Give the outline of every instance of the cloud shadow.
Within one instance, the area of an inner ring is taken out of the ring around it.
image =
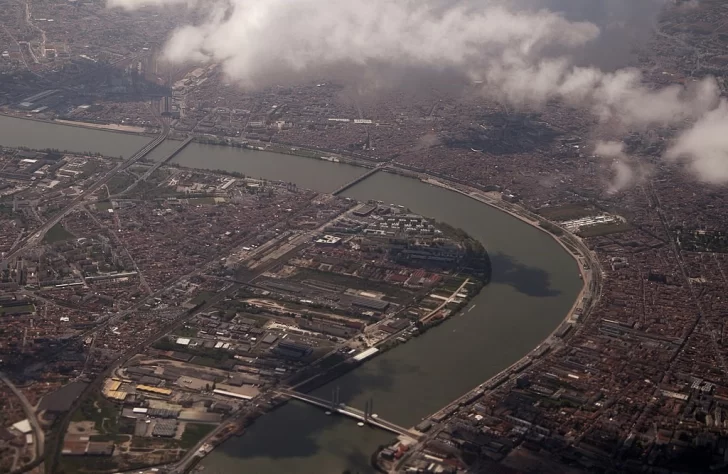
[[[502,253],[498,253],[490,256],[493,270],[492,277],[492,282],[509,285],[519,292],[532,297],[554,297],[560,295],[561,291],[551,287],[551,279],[549,273],[542,269],[525,265],[510,256]]]

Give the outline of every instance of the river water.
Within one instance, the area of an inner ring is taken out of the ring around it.
[[[462,195],[411,179],[386,173],[377,173],[347,191],[346,195],[361,200],[374,199],[403,205],[418,213],[462,228],[485,244],[493,264],[492,282],[474,299],[465,311],[424,335],[369,361],[350,373],[317,390],[318,396],[329,397],[333,387],[339,386],[341,401],[363,410],[365,401],[373,397],[376,414],[401,425],[411,426],[521,358],[554,330],[564,318],[578,294],[582,284],[575,261],[549,236],[515,218]],[[259,474],[339,474],[346,469],[362,473],[371,472],[368,459],[377,446],[392,440],[392,435],[368,427],[360,428],[351,419],[326,415],[319,409],[295,401],[261,417],[241,438],[232,438],[204,459],[205,472],[216,474],[239,472]],[[330,191],[365,171],[351,166],[271,153],[192,144],[172,160],[185,166],[242,172],[250,176],[288,181],[322,191]],[[145,139],[128,135],[58,126],[0,117],[0,145],[64,148],[66,129],[81,130],[84,141],[74,149],[98,151],[115,155],[132,153],[142,146]],[[118,141],[123,144],[110,152],[108,146]],[[36,138],[36,128],[43,136],[43,146]],[[13,131],[16,127],[23,132],[24,141]]]
[[[309,159],[291,155],[254,150],[191,143],[172,160],[172,162],[187,167],[240,172],[250,177],[292,182],[301,187],[327,192],[331,192],[366,172],[363,168],[341,163],[335,163],[317,159]]]
[[[117,133],[74,126],[62,125],[36,121],[0,116],[0,146],[11,147],[19,147],[23,146],[38,149],[54,148],[63,151],[100,153],[104,155],[116,157],[121,156],[127,158],[140,149],[152,139],[148,137],[123,133]]]
[[[571,307],[581,287],[577,266],[573,259],[548,235],[508,215],[462,195],[411,179],[386,173],[378,173],[349,190],[346,195],[360,200],[374,199],[403,205],[419,213],[461,228],[485,243],[493,262],[493,282],[472,300],[473,309],[456,316],[426,334],[369,361],[355,370],[316,391],[322,398],[330,398],[333,387],[339,386],[342,401],[361,410],[370,397],[374,399],[375,412],[386,419],[404,426],[411,426],[510,365],[534,348],[559,325]],[[352,419],[326,416],[321,410],[294,402],[260,418],[243,437],[231,439],[204,460],[205,472],[219,474],[236,470],[258,474],[291,473],[311,474],[328,473],[338,474],[346,469],[361,473],[370,472],[369,455],[380,445],[392,439],[391,435],[368,428],[359,428]]]

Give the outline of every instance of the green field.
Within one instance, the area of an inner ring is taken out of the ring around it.
[[[215,429],[216,425],[206,424],[188,424],[185,426],[185,430],[182,435],[180,442],[180,447],[187,449],[194,447],[197,443]]]
[[[205,367],[214,368],[220,368],[220,365],[224,363],[228,359],[218,359],[210,357],[204,356],[194,356],[190,362],[192,364],[193,364]],[[182,352],[188,353],[185,351],[179,351]]]
[[[179,337],[183,337],[192,338],[196,337],[199,331],[195,328],[184,326],[174,331],[174,334]]]
[[[467,277],[451,276],[446,278],[441,284],[440,289],[446,292],[451,293],[458,289],[465,281]]]
[[[129,441],[131,439],[131,435],[125,434],[105,434],[101,435],[90,435],[90,441],[97,442],[107,442],[109,441],[117,443],[121,443]]]
[[[632,229],[632,226],[627,223],[621,222],[616,222],[614,223],[604,224],[583,228],[578,231],[577,234],[582,237],[591,237],[602,236],[617,233],[624,232]]]
[[[98,162],[97,161],[92,159],[87,162],[82,168],[83,171],[86,176],[90,175],[96,172],[99,168],[100,167]]]
[[[9,307],[0,307],[0,314],[18,314],[31,313],[35,311],[34,305],[28,303],[28,305]]]
[[[596,214],[598,212],[594,209],[580,204],[568,204],[563,206],[543,207],[537,210],[538,214],[549,220],[556,221],[566,221],[585,217]]]
[[[58,223],[50,228],[45,235],[43,239],[44,243],[53,243],[75,238],[75,235],[70,232],[63,227],[60,223]]]
[[[100,435],[115,435],[119,434],[119,423],[118,421],[119,411],[118,407],[99,394],[94,397],[85,399],[80,406],[74,413],[72,417],[72,421],[93,421],[96,429]]]
[[[78,456],[62,456],[60,461],[61,467],[61,472],[65,474],[80,473],[103,472],[112,472],[120,467],[114,458]]]
[[[204,303],[212,298],[215,294],[215,292],[209,291],[201,291],[200,293],[190,300],[190,304],[196,305]]]
[[[124,190],[135,182],[136,178],[132,176],[126,175],[115,175],[108,181],[107,185],[109,193],[113,195],[119,193]],[[106,197],[105,191],[102,195]]]
[[[199,198],[191,198],[189,199],[189,203],[195,205],[212,205],[216,204],[215,198],[213,197],[201,197]]]
[[[253,320],[255,321],[255,327],[262,327],[269,322],[270,318],[264,316],[253,314],[251,314],[247,312],[242,312],[241,317]]]

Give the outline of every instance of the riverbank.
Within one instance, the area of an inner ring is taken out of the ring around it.
[[[335,387],[340,387],[342,399],[348,406],[363,407],[372,397],[376,399],[377,414],[405,427],[415,425],[426,415],[436,411],[478,384],[518,362],[555,329],[575,306],[574,301],[585,283],[572,268],[573,257],[550,237],[532,229],[539,226],[533,219],[528,223],[497,207],[501,196],[487,193],[491,188],[474,187],[496,201],[485,203],[466,195],[474,190],[462,187],[463,181],[452,185],[466,192],[452,192],[445,187],[387,172],[375,174],[346,191],[342,196],[361,201],[372,199],[404,205],[415,212],[464,229],[487,246],[488,253],[493,257],[493,279],[463,311],[443,322],[441,326],[375,358],[318,390],[316,396],[327,398]],[[374,429],[362,429],[342,417],[325,417],[320,411],[298,402],[291,402],[260,419],[245,436],[232,438],[209,455],[203,463],[206,473],[213,474],[240,471],[273,474],[292,471],[301,474],[339,473],[346,469],[367,473],[371,471],[369,457],[376,447],[391,440],[390,435]],[[363,168],[300,158],[283,154],[192,144],[173,162],[196,170],[219,169],[267,179],[273,178],[326,193],[362,174]],[[10,145],[77,149],[81,147],[116,155],[127,150],[131,153],[139,149],[134,143],[139,137],[95,130],[75,131],[71,129],[5,118],[5,144]],[[430,176],[446,184],[451,184],[444,176]],[[563,237],[570,247],[579,248],[576,244]]]
[[[150,134],[152,133],[141,127],[131,126],[116,124],[100,124],[60,119],[56,119],[51,122],[58,123],[65,125],[84,127],[123,133],[142,134]]]
[[[428,332],[461,312],[473,299],[479,295],[481,290],[487,285],[487,281],[474,280],[469,277],[465,282],[452,292],[450,297],[426,316],[394,333],[373,345],[378,351],[365,359],[357,361],[352,357],[342,360],[321,372],[310,376],[303,371],[283,382],[292,389],[305,393],[311,392],[327,384],[332,382],[364,364],[384,355],[391,350],[424,335]],[[449,304],[453,303],[456,295],[460,294],[469,285],[476,285],[477,291],[467,291],[467,297],[461,298],[447,315],[438,314]],[[326,356],[316,362],[325,363]],[[409,332],[415,327],[417,332]],[[308,377],[302,380],[297,380],[302,377]],[[372,327],[376,327],[379,323],[375,323]]]
[[[474,188],[462,189],[453,184],[444,183],[440,178],[418,175],[417,178],[428,184],[452,191],[487,205],[512,216],[548,235],[560,245],[572,258],[575,262],[583,283],[580,291],[571,308],[565,316],[561,324],[555,329],[536,347],[522,358],[493,376],[469,392],[446,406],[437,412],[445,411],[450,407],[459,403],[469,396],[471,392],[508,373],[515,367],[522,366],[524,362],[529,360],[539,351],[542,346],[552,340],[563,324],[571,323],[575,324],[586,318],[576,318],[577,311],[582,311],[595,303],[594,293],[598,294],[599,288],[589,288],[591,281],[598,283],[601,281],[592,279],[595,272],[600,272],[599,264],[593,257],[586,246],[579,240],[577,246],[568,245],[563,242],[562,237],[577,238],[565,230],[561,237],[539,224],[545,221],[560,229],[557,224],[547,220],[534,217],[527,217],[533,213],[522,207],[509,203],[510,209],[494,198],[485,195],[480,191]],[[505,378],[501,383],[506,382]]]
[[[531,359],[535,351],[539,350],[545,340],[549,340],[561,324],[572,319],[574,314],[578,309],[585,294],[585,282],[588,278],[579,258],[589,260],[588,250],[583,258],[577,251],[583,244],[571,241],[571,234],[565,233],[559,236],[545,228],[541,223],[549,221],[535,216],[531,217],[531,212],[519,206],[501,201],[498,195],[489,195],[480,190],[457,183],[448,182],[440,177],[435,177],[424,174],[417,174],[411,171],[397,168],[395,172],[381,173],[385,174],[398,174],[425,184],[444,189],[485,205],[512,217],[516,217],[519,221],[548,235],[550,240],[555,240],[567,253],[577,265],[577,273],[582,275],[578,296],[569,302],[569,309],[560,314],[561,318],[559,324],[549,329],[549,334],[537,344],[532,345],[529,352],[519,359],[509,364],[507,368],[501,370],[486,380],[497,379],[515,368],[523,368],[523,362]],[[338,373],[333,377],[321,381],[305,389],[312,390],[324,384],[340,378],[353,369],[357,369],[363,366],[358,365],[344,372]],[[460,400],[467,397],[467,393],[456,400]],[[370,361],[363,365],[369,365]],[[564,243],[563,239],[569,243]]]
[[[375,167],[379,163],[374,160],[368,160],[364,158],[344,155],[340,153],[330,152],[291,145],[272,142],[265,142],[254,140],[241,140],[200,134],[175,132],[170,134],[166,140],[175,141],[183,141],[185,136],[190,135],[194,137],[194,141],[199,144],[242,149],[289,155],[334,163],[347,164],[368,169]],[[128,126],[117,124],[101,124],[61,119],[47,119],[25,115],[15,114],[0,110],[0,115],[8,118],[34,122],[107,132],[118,134],[148,137],[155,136],[157,132],[146,130],[140,127]]]
[[[374,160],[369,160],[359,157],[348,156],[340,153],[332,152],[326,152],[319,150],[271,142],[249,141],[241,147],[247,149],[296,156],[300,157],[325,161],[333,163],[338,163],[347,164],[367,169],[371,169],[382,163]]]
[[[423,417],[436,411],[483,381],[521,359],[557,327],[571,308],[583,284],[571,258],[550,236],[533,230],[533,226],[459,193],[392,173],[377,173],[344,193],[343,197],[400,204],[414,212],[465,230],[472,236],[486,243],[493,262],[492,282],[461,311],[434,329],[371,360],[314,392],[314,396],[326,399],[339,387],[342,401],[348,406],[361,409],[372,397],[379,417],[406,427],[417,425]],[[374,429],[362,428],[342,417],[325,417],[322,412],[297,402],[293,402],[263,417],[247,436],[229,441],[207,457],[203,464],[209,474],[225,473],[237,469],[264,474],[295,472],[303,474],[337,473],[349,468],[352,472],[370,473],[369,458],[379,445],[392,442],[392,436]]]
[[[155,136],[159,132],[149,131],[140,127],[127,126],[116,124],[96,124],[88,122],[84,122],[60,119],[47,119],[24,115],[13,114],[5,111],[0,111],[0,116],[16,119],[63,126],[81,128],[108,132],[129,135],[149,137]]]
[[[565,235],[572,235],[548,219],[537,217],[530,211],[523,207],[509,202],[507,207],[504,201],[493,198],[488,198],[483,191],[471,186],[467,192],[457,188],[465,185],[453,182],[447,183],[444,178],[416,171],[395,162],[389,162],[389,169],[383,168],[382,172],[394,172],[403,176],[412,178],[459,193],[515,217],[549,235],[554,239],[580,264],[578,259],[582,253],[575,253],[569,245],[565,244],[561,238],[541,225],[544,222],[562,230]],[[239,145],[231,145],[223,139],[216,141],[206,141],[201,137],[196,137],[195,143],[232,147],[283,154],[337,163],[342,163],[370,170],[382,163],[373,159],[369,160],[364,158],[348,156],[340,153],[330,153],[326,154],[318,150],[292,145],[277,144],[270,142],[248,141]],[[224,174],[225,170],[214,170]],[[584,258],[592,259],[588,255]]]
[[[481,196],[479,191],[472,188],[466,189],[460,185],[450,184],[432,177],[414,176],[410,173],[408,178],[424,184],[439,188],[449,192],[453,192],[480,204],[485,204],[490,208],[494,209],[505,215],[512,217],[517,217],[519,221],[527,225],[531,228],[535,227],[547,235],[550,240],[556,240],[561,248],[565,249],[570,257],[567,261],[566,267],[569,261],[574,261],[577,265],[577,272],[572,273],[576,279],[576,273],[583,274],[578,289],[578,296],[575,298],[570,298],[568,310],[559,313],[560,319],[558,323],[549,328],[549,333],[537,344],[530,345],[528,352],[514,362],[510,362],[505,369],[500,370],[486,380],[490,380],[498,378],[504,373],[519,367],[524,369],[523,362],[528,360],[532,357],[534,352],[539,350],[544,341],[552,337],[555,332],[564,321],[569,321],[574,313],[579,307],[585,292],[584,277],[585,273],[579,261],[578,254],[572,251],[569,246],[563,245],[559,237],[548,231],[539,225],[540,220],[536,219],[529,219],[528,217],[519,215],[516,211],[498,205],[498,196],[493,196],[490,201],[485,199],[491,196]],[[326,380],[321,380],[313,387],[306,387],[307,391],[326,383],[333,385],[347,385],[345,379],[352,370],[350,370],[345,373],[337,373],[336,376]],[[368,360],[366,364],[361,364],[351,368],[356,370],[356,372],[369,371],[367,367],[377,364],[377,360],[381,358],[390,359],[386,353],[381,353],[375,358]],[[467,309],[451,316],[458,316],[463,315],[463,320],[473,317],[469,310],[473,308],[465,308]],[[286,418],[291,416],[291,410],[286,410],[285,415],[271,414],[269,415],[274,418]],[[450,329],[439,329],[431,331],[433,333],[445,332],[450,334]],[[258,444],[254,442],[244,442],[243,446],[257,446]],[[323,397],[327,392],[327,388],[325,387],[320,390]],[[467,391],[466,395],[462,395],[456,399],[456,402],[467,397]],[[238,446],[241,443],[235,442],[231,444]],[[409,343],[403,345],[403,349],[410,345]],[[211,465],[217,465],[218,461],[214,461]],[[395,173],[380,173],[383,175],[393,174]],[[466,319],[465,314],[471,314]],[[528,213],[525,209],[522,213]],[[388,202],[399,202],[397,201],[385,201]],[[434,179],[434,182],[427,179]],[[222,456],[229,456],[228,453]],[[423,360],[422,364],[427,364]],[[382,406],[380,401],[378,406]],[[225,452],[225,448],[220,449]],[[452,212],[456,211],[453,207]],[[481,305],[478,305],[480,311]],[[571,246],[576,245],[572,243]],[[410,426],[406,424],[403,426]]]
[[[442,178],[435,178],[429,175],[400,168],[395,171],[409,177],[418,179],[425,183],[455,192],[506,213],[547,234],[567,252],[576,263],[583,284],[573,304],[561,323],[532,350],[520,359],[430,415],[422,418],[436,423],[427,439],[431,439],[434,435],[442,430],[442,426],[462,405],[471,403],[475,399],[505,383],[509,382],[523,370],[538,363],[540,357],[550,349],[555,341],[557,333],[567,324],[575,326],[586,319],[599,297],[601,280],[593,277],[601,274],[600,265],[583,242],[577,237],[550,221],[534,214],[521,206],[505,203],[496,197],[487,195],[477,189],[460,184],[452,184],[443,182]],[[379,464],[378,452],[372,455],[374,467],[381,472],[388,472],[389,467]],[[572,330],[563,340],[567,340],[578,331]],[[564,232],[558,235],[549,228],[560,229]],[[412,449],[402,462],[418,449]],[[543,226],[544,221],[551,226]],[[571,240],[567,244],[562,239]]]

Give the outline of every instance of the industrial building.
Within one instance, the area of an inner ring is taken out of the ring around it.
[[[304,357],[308,355],[312,352],[312,348],[306,345],[293,342],[285,341],[281,341],[272,351],[276,354],[288,358],[295,359],[299,359]]]
[[[169,420],[158,420],[155,425],[153,429],[152,436],[159,437],[174,437],[177,431],[178,421],[173,419]]]
[[[388,308],[390,303],[386,301],[370,298],[366,298],[358,297],[352,299],[352,305],[356,307],[383,312]]]

